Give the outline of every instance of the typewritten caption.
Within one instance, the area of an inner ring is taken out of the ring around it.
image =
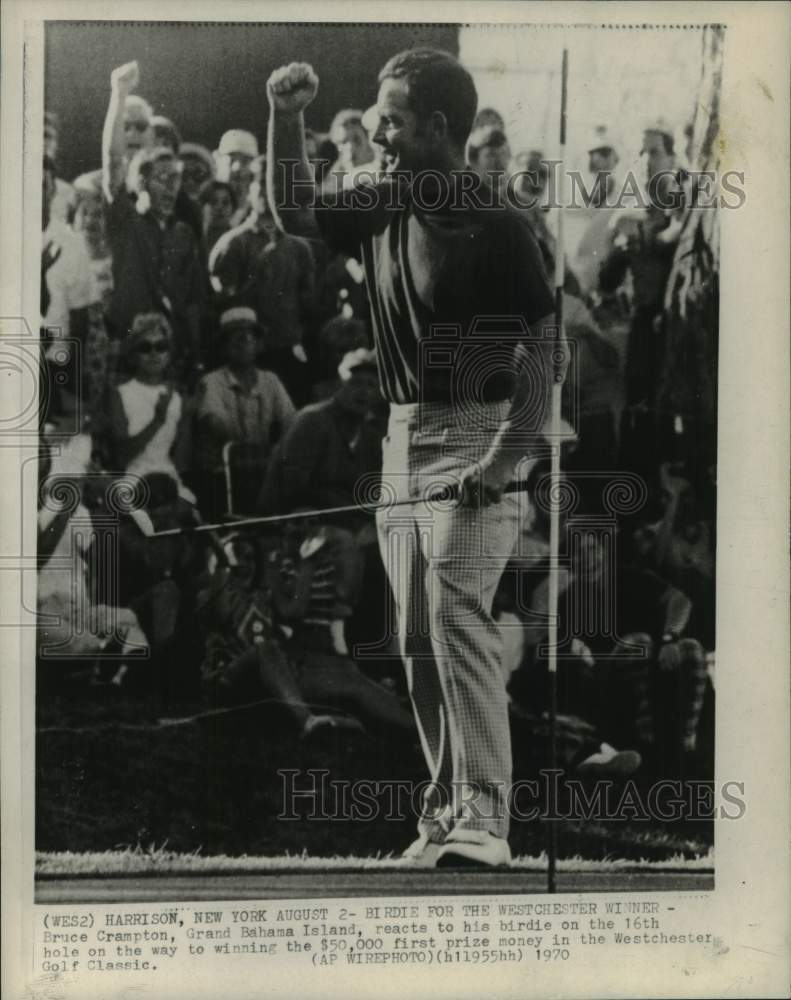
[[[151,973],[186,962],[206,962],[214,966],[252,956],[325,967],[517,963],[560,963],[579,959],[592,949],[610,947],[629,949],[682,946],[713,955],[722,950],[722,941],[703,925],[668,902],[630,897],[597,901],[539,901],[519,899],[472,902],[417,901],[370,904],[369,900],[315,905],[283,903],[157,906],[127,908],[37,907],[35,970],[40,975]]]

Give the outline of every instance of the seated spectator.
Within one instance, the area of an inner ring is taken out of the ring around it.
[[[702,503],[690,482],[668,463],[663,463],[659,472],[660,482],[667,502],[661,519],[656,525],[646,525],[637,529],[637,543],[640,547],[643,562],[658,572],[690,596],[693,606],[689,627],[703,642],[706,649],[713,649],[715,640],[714,621],[715,593],[715,552],[713,522],[706,516]]]
[[[170,149],[164,147],[144,148],[137,153],[132,172],[136,178],[140,194],[145,194],[148,205],[134,205],[124,190],[127,149],[124,133],[125,111],[130,94],[138,80],[137,63],[130,63],[113,71],[111,97],[106,119],[103,143],[104,192],[107,204],[107,231],[113,258],[114,290],[111,313],[112,337],[122,340],[127,337],[134,317],[140,313],[161,312],[169,316],[174,330],[173,361],[181,377],[185,379],[199,360],[199,339],[201,315],[205,301],[205,273],[201,264],[199,243],[192,229],[174,216],[181,179],[181,164]]]
[[[319,333],[314,353],[314,370],[317,377],[313,387],[314,398],[316,402],[331,398],[340,387],[342,382],[338,369],[346,355],[361,348],[365,348],[369,340],[366,324],[360,319],[337,315],[323,326]]]
[[[618,347],[597,324],[588,308],[579,297],[563,292],[563,309],[566,334],[574,349],[574,360],[564,386],[564,411],[573,423],[578,436],[576,444],[566,463],[568,470],[599,472],[616,468],[618,445],[617,435],[623,403],[624,388]]]
[[[258,143],[254,135],[241,129],[232,129],[225,132],[214,155],[216,167],[216,179],[230,184],[234,192],[237,207],[232,218],[232,226],[239,226],[250,213],[249,190],[255,175],[254,163],[259,157]]]
[[[292,520],[285,525],[281,541],[268,549],[264,579],[272,595],[273,605],[281,622],[293,632],[284,647],[303,696],[312,702],[351,709],[355,716],[369,724],[372,733],[414,736],[414,717],[390,690],[364,675],[349,656],[343,626],[351,613],[360,582],[358,567],[349,557],[354,555],[350,534],[342,528],[323,526]]]
[[[84,433],[58,442],[57,451],[47,448],[41,461],[38,520],[38,588],[37,595],[38,631],[37,651],[43,668],[50,665],[55,669],[63,669],[63,658],[82,658],[91,662],[112,644],[116,652],[140,655],[147,650],[147,640],[132,609],[107,604],[93,600],[89,574],[89,552],[92,542],[92,518],[82,499],[82,486],[90,463],[91,439]],[[124,671],[116,659],[111,675],[120,681]]]
[[[614,553],[612,546],[605,547],[595,531],[576,533],[570,566],[560,568],[559,633],[562,649],[559,697],[574,705],[615,744],[637,746],[652,767],[680,767],[685,754],[695,750],[706,681],[705,659],[699,641],[685,636],[692,606],[687,596],[654,573],[637,566],[629,559],[614,565],[606,553]],[[535,588],[528,603],[520,603],[521,608],[528,608],[526,631],[529,643],[535,647],[545,639],[548,608],[548,581],[546,576]],[[545,674],[537,659],[532,673],[521,670],[512,680],[512,691],[535,697],[535,682]]]
[[[76,200],[74,187],[63,179],[55,177],[55,192],[50,205],[50,217],[71,225],[76,205]],[[53,163],[57,163],[60,125],[58,116],[54,112],[44,111],[44,153]]]
[[[386,423],[373,353],[362,348],[348,354],[340,367],[339,386],[330,398],[305,408],[297,414],[293,426],[275,451],[259,501],[259,508],[267,513],[283,513],[306,508],[317,509],[353,505],[359,498],[358,490],[370,498],[381,466],[381,443]],[[386,633],[387,598],[389,591],[385,578],[372,516],[364,511],[354,510],[346,514],[333,516],[328,523],[336,534],[337,549],[336,561],[352,579],[358,575],[361,581],[350,601],[350,610],[345,633],[350,643],[377,644]],[[345,538],[337,533],[345,528]]]
[[[348,355],[340,367],[340,386],[331,398],[304,408],[296,416],[290,429],[279,446],[270,466],[258,506],[267,513],[285,513],[301,508],[319,509],[354,504],[357,499],[355,491],[362,479],[380,470],[382,425],[377,421],[376,404],[381,397],[374,354],[362,348]],[[352,527],[368,522],[369,516],[363,512],[356,512],[336,521]]]
[[[70,341],[76,340],[84,352],[88,329],[88,307],[97,301],[98,295],[84,241],[64,222],[51,216],[50,207],[55,194],[55,164],[45,156],[43,164],[42,207],[42,245],[41,324],[44,329],[45,359],[48,365],[57,367],[61,375],[66,373],[67,379],[53,379],[52,384],[58,386],[57,398],[52,404],[63,412],[75,413],[81,396],[83,387],[77,354]],[[58,415],[52,410],[50,416]]]
[[[235,307],[222,313],[219,330],[226,352],[226,363],[220,368],[205,375],[198,386],[196,413],[196,460],[203,470],[202,507],[205,514],[218,509],[211,475],[222,463],[224,445],[234,441],[233,462],[245,473],[239,484],[241,494],[233,499],[236,510],[252,510],[274,444],[290,429],[296,411],[289,396],[276,374],[256,367],[256,359],[260,349],[261,329],[254,311],[246,307]]]
[[[200,201],[203,212],[203,224],[204,244],[208,254],[211,254],[218,240],[232,228],[231,220],[237,208],[236,195],[230,184],[217,180],[209,180],[201,190],[200,195]]]
[[[244,305],[255,310],[263,330],[261,365],[278,375],[297,404],[301,406],[309,397],[306,365],[307,357],[303,344],[305,326],[313,307],[315,273],[314,260],[308,241],[288,234],[280,229],[268,205],[263,181],[255,180],[250,187],[251,216],[242,225],[226,233],[214,247],[209,262],[212,283],[224,303]]]
[[[193,584],[197,570],[198,555],[194,537],[187,532],[153,540],[148,533],[177,528],[189,528],[197,523],[198,517],[195,507],[179,496],[177,482],[167,473],[153,472],[143,476],[146,500],[143,506],[128,517],[122,517],[118,530],[118,599],[135,612],[147,636],[151,649],[151,660],[146,666],[146,674],[162,689],[169,687],[176,676],[182,651],[176,640],[177,629],[195,596]],[[145,521],[147,531],[141,530],[140,521]]]
[[[309,738],[328,728],[361,728],[352,720],[332,714],[316,714],[307,702],[295,670],[283,650],[282,633],[274,626],[271,594],[262,586],[259,550],[254,542],[241,536],[234,536],[225,543],[228,563],[215,571],[210,584],[197,598],[202,620],[209,627],[201,669],[202,686],[206,697],[222,704],[244,699],[260,700],[262,695],[278,701],[293,719],[302,738]]]
[[[114,466],[119,471],[125,471],[141,476],[156,472],[168,474],[175,480],[180,495],[193,504],[196,498],[181,480],[180,471],[189,467],[189,424],[182,397],[167,377],[172,355],[172,332],[166,317],[156,313],[144,313],[135,317],[129,341],[129,359],[133,377],[111,391],[109,405],[109,433]]]

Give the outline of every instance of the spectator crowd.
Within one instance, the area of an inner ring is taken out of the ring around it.
[[[45,113],[41,275],[42,351],[51,389],[41,413],[42,456],[39,480],[39,667],[41,684],[58,683],[68,664],[82,664],[92,684],[159,690],[170,701],[200,695],[212,704],[274,699],[304,738],[328,728],[384,733],[393,741],[417,739],[390,635],[391,600],[371,514],[362,508],[324,517],[310,512],[370,501],[379,471],[388,410],[379,388],[360,262],[283,231],[266,197],[264,138],[230,126],[212,151],[188,138],[190,124],[162,117],[136,92],[141,83],[136,62],[111,74],[101,167],[67,181],[58,175],[58,116]],[[661,381],[671,337],[666,297],[681,224],[680,210],[668,209],[652,178],[674,176],[683,187],[685,163],[667,122],[647,122],[643,139],[647,207],[628,210],[614,203],[619,142],[601,125],[592,134],[585,204],[571,210],[563,313],[573,358],[564,390],[563,476],[577,500],[564,516],[561,549],[559,711],[575,732],[568,765],[593,773],[628,773],[640,766],[682,773],[697,752],[703,701],[711,696],[714,658],[715,428],[707,415],[667,410]],[[514,726],[539,726],[547,704],[545,657],[549,532],[545,461],[532,465],[524,536],[495,602],[509,648],[506,670]],[[493,109],[481,109],[468,144],[468,165],[484,183],[503,188],[514,174],[536,203],[523,209],[551,275],[557,247],[552,218],[539,197],[552,181],[542,150],[511,150],[505,121]],[[383,170],[375,110],[341,109],[323,132],[306,136],[318,186],[335,174],[348,183]],[[112,483],[130,482],[140,502],[116,514],[110,555],[95,525],[107,522]],[[641,503],[610,510],[608,484],[637,484]],[[294,515],[250,531],[234,523],[255,515]],[[195,525],[225,523],[217,532],[194,533]],[[714,350],[701,362],[717,380]],[[62,503],[62,483],[72,484],[71,503]]]

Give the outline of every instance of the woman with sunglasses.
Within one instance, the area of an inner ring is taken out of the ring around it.
[[[145,313],[135,316],[128,345],[133,377],[113,390],[110,400],[110,436],[117,469],[141,476],[154,472],[167,473],[177,482],[180,496],[195,504],[195,495],[182,483],[178,470],[187,466],[188,426],[182,398],[167,377],[171,358],[172,332],[167,319],[159,313]]]

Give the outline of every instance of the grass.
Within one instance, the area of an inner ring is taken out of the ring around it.
[[[116,875],[199,873],[225,874],[267,872],[296,869],[323,871],[341,868],[351,868],[363,870],[399,868],[399,859],[389,854],[384,856],[311,856],[306,852],[269,857],[243,855],[234,857],[225,855],[203,856],[198,851],[184,854],[162,848],[137,846],[123,850],[96,852],[38,852],[36,856],[36,874],[41,876]],[[609,858],[596,860],[577,856],[558,859],[558,871],[589,872],[628,870],[712,870],[714,860],[712,850],[705,854],[691,858],[678,854],[663,860]],[[512,866],[517,870],[543,872],[547,866],[546,854],[535,856],[520,856],[515,858]]]
[[[264,708],[204,718],[188,724],[160,726],[161,716],[186,717],[202,706],[185,703],[166,706],[122,693],[82,689],[52,693],[39,700],[36,757],[36,841],[38,874],[161,871],[271,870],[276,868],[395,867],[397,854],[414,839],[415,817],[408,808],[396,818],[379,815],[365,821],[321,817],[295,820],[277,819],[283,808],[283,769],[328,771],[328,781],[423,781],[425,764],[417,746],[383,737],[369,740],[345,733],[320,744],[302,744],[280,712]],[[562,821],[557,830],[559,867],[585,865],[589,871],[599,866],[711,866],[712,822]],[[514,820],[510,840],[518,868],[542,870],[547,827],[538,821]],[[532,776],[545,758],[545,744],[524,729],[514,735],[515,780]]]

